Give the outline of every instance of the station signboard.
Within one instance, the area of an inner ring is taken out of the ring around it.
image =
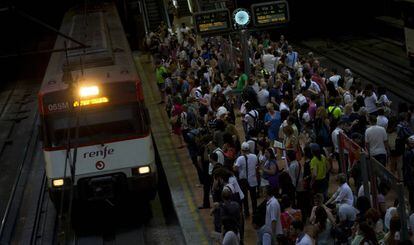
[[[256,27],[264,27],[275,26],[285,24],[289,21],[289,9],[287,1],[273,1],[275,2],[270,2],[255,4],[252,5],[251,8],[253,16],[253,22]]]
[[[198,34],[203,35],[211,35],[224,33],[232,30],[232,26],[230,18],[230,14],[228,9],[223,9],[219,10],[198,12],[194,14],[194,21],[196,30]]]

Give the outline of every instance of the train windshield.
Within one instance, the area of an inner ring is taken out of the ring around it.
[[[46,130],[44,142],[46,147],[56,147],[67,146],[69,140],[72,146],[77,138],[78,144],[101,144],[110,141],[120,141],[129,138],[144,136],[149,133],[149,125],[144,108],[140,103],[135,103],[107,106],[103,106],[91,109],[83,109],[79,112],[66,113],[57,113],[46,116],[45,121]]]

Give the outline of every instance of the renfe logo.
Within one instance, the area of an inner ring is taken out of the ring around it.
[[[86,151],[83,155],[84,158],[92,158],[100,156],[102,156],[104,160],[105,159],[107,155],[112,155],[114,153],[114,149],[110,148],[109,149],[106,145],[102,150],[87,152]]]

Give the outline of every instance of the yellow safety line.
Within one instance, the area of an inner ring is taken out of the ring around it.
[[[190,188],[185,180],[182,171],[178,176],[179,181],[184,191],[184,195],[185,195],[188,206],[193,217],[196,222],[196,227],[200,234],[204,234],[204,236],[200,237],[204,245],[209,243],[202,228],[200,222],[204,222],[200,218],[196,208],[193,201],[189,188]],[[138,69],[141,80],[142,85],[145,92],[145,97],[147,98],[149,97],[154,104],[155,98],[154,91],[157,91],[153,83],[151,83],[146,72],[144,70],[139,57],[134,53],[134,60]],[[161,119],[162,121],[161,125],[168,129],[168,125],[166,121],[165,115],[166,114],[162,115],[158,107],[156,110],[150,110],[150,114],[155,115],[155,119]],[[172,146],[173,144],[171,137],[164,137],[164,140],[160,140],[168,146]],[[182,169],[180,165],[176,156],[173,162],[174,166]],[[175,153],[175,150],[168,147],[165,148]],[[152,106],[147,104],[147,107],[155,107],[157,106]],[[160,134],[164,131],[159,131]],[[156,122],[160,122],[159,120]],[[151,88],[147,87],[150,86]]]

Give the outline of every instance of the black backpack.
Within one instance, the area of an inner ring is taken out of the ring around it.
[[[265,125],[264,120],[263,120],[259,117],[259,113],[256,109],[256,113],[254,116],[253,114],[249,112],[250,113],[246,113],[251,117],[252,117],[254,122],[253,123],[253,129],[258,131],[259,132],[263,131],[265,129]]]
[[[265,223],[266,213],[266,209],[267,201],[265,200],[258,205],[254,213],[253,214],[253,219],[251,220],[259,220],[263,222],[257,222],[260,223]]]

